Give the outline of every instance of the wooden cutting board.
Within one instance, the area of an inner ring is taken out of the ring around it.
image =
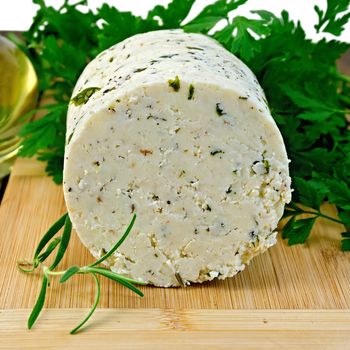
[[[227,280],[195,285],[185,288],[172,288],[140,287],[146,296],[141,298],[124,288],[106,279],[101,279],[101,299],[98,312],[93,316],[85,330],[73,336],[68,333],[83,317],[93,302],[94,294],[94,282],[87,276],[76,276],[62,286],[54,279],[48,292],[44,311],[32,331],[26,330],[26,320],[40,290],[41,282],[39,274],[26,275],[16,270],[16,260],[23,258],[31,258],[34,250],[43,233],[65,210],[62,188],[43,175],[42,165],[31,160],[17,159],[0,207],[0,233],[1,237],[0,254],[0,349],[30,348],[37,349],[77,348],[92,349],[166,349],[335,349],[350,349],[350,254],[339,251],[341,225],[323,220],[318,222],[307,244],[289,247],[281,240],[267,252],[255,258],[247,269],[235,277]],[[69,249],[61,265],[62,269],[74,264],[84,265],[94,260],[73,233]],[[326,204],[322,209],[330,215],[336,216],[335,208]]]

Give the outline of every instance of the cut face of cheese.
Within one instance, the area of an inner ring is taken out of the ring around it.
[[[231,277],[243,269],[250,259],[276,243],[276,227],[291,194],[287,155],[281,135],[270,113],[262,90],[252,72],[243,63],[213,40],[203,35],[185,33],[180,30],[166,30],[137,35],[104,51],[87,66],[76,85],[68,114],[64,172],[64,194],[70,217],[81,240],[97,259],[108,251],[122,235],[133,214],[137,214],[136,222],[127,239],[114,255],[106,261],[113,271],[150,284],[166,287]]]

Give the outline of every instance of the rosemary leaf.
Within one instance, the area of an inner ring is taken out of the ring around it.
[[[88,267],[87,271],[99,274],[101,275],[117,282],[128,288],[140,296],[143,297],[144,295],[141,291],[126,279],[126,278],[111,271],[103,268],[102,269],[97,267]]]
[[[45,299],[47,286],[48,286],[48,279],[46,275],[45,274],[43,280],[41,290],[36,303],[29,317],[28,322],[28,329],[31,329],[38,317],[43,307]]]
[[[61,241],[61,237],[55,237],[50,243],[48,247],[45,251],[44,253],[40,254],[37,258],[38,261],[42,263],[43,262],[47,259],[47,258],[53,251]]]
[[[41,252],[44,247],[63,226],[68,215],[67,213],[66,213],[52,225],[42,238],[38,245],[34,255],[34,259],[32,260],[36,260],[38,256]]]
[[[74,265],[67,269],[60,279],[60,283],[62,283],[66,281],[74,275],[80,271],[80,267],[75,265]]]
[[[133,226],[136,219],[136,214],[134,214],[130,223],[122,237],[119,240],[109,251],[98,260],[87,266],[91,267],[95,266],[101,263],[114,253],[124,241],[130,232]]]
[[[99,302],[100,296],[100,285],[99,281],[97,277],[93,272],[92,275],[94,277],[96,284],[96,291],[95,300],[93,305],[89,313],[83,321],[76,327],[69,333],[71,334],[76,334],[79,330],[90,318],[96,309],[97,306]]]
[[[141,285],[147,285],[147,283],[142,281],[135,280],[124,276],[116,273],[112,271],[115,275],[131,283]],[[111,270],[107,268],[103,267],[98,267],[98,269],[103,269],[103,270],[111,272]],[[87,267],[87,271],[91,270],[90,269],[90,267]]]
[[[68,215],[66,215],[64,227],[64,229],[61,241],[56,257],[54,261],[49,268],[49,270],[53,270],[59,263],[62,259],[65,253],[69,243],[71,234],[72,225],[70,219]]]

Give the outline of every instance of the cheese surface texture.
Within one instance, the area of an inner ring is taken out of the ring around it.
[[[116,253],[106,261],[113,271],[134,279],[158,286],[168,287],[231,277],[243,269],[250,259],[276,243],[277,224],[291,195],[287,156],[282,137],[269,111],[264,94],[252,72],[242,62],[212,39],[200,34],[187,34],[180,30],[164,30],[134,36],[104,51],[88,64],[77,83],[68,112],[64,173],[64,195],[71,220],[81,240],[96,258],[100,257],[118,241],[136,212],[137,218],[131,233]]]

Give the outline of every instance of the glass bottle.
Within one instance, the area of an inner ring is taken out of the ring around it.
[[[34,69],[30,61],[24,53],[13,43],[4,37],[0,35],[0,179],[8,174],[19,149],[20,139],[17,135],[23,123],[21,118],[24,114],[36,106],[38,94],[38,80]]]

